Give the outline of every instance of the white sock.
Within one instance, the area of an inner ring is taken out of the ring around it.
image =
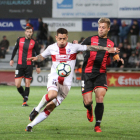
[[[29,124],[27,125],[33,127],[34,126],[46,119],[48,116],[44,111],[42,112],[40,112],[36,118]]]
[[[40,102],[36,108],[34,109],[38,112],[40,112],[40,110],[47,104],[46,97],[45,99],[46,93],[42,98]]]

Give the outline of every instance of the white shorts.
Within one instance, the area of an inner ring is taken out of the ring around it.
[[[69,91],[71,87],[72,86],[63,85],[59,84],[55,79],[50,79],[48,80],[47,89],[48,91],[53,90],[57,91],[57,97],[56,98],[52,100],[56,106],[59,106],[66,97],[67,96]]]

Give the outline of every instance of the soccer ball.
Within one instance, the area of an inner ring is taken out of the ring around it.
[[[71,69],[70,65],[64,62],[60,63],[59,63],[56,69],[57,74],[61,77],[66,77],[70,74],[71,70]]]

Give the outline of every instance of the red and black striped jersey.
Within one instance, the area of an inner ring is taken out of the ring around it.
[[[18,49],[18,60],[17,64],[20,65],[24,66],[28,65],[32,65],[32,62],[31,61],[27,61],[26,62],[27,58],[33,57],[35,54],[35,52],[37,56],[39,53],[39,49],[38,45],[36,41],[32,39],[26,39],[25,37],[22,37],[18,38],[16,43],[15,46],[15,47],[12,54],[11,60],[13,60],[14,57]]]
[[[109,55],[108,51],[86,51],[85,56],[84,54],[84,59],[82,71],[84,73],[98,73],[96,74],[102,73],[106,73],[107,58],[108,60]],[[93,45],[107,47],[114,47],[114,41],[113,43],[110,39],[106,38],[100,38],[97,34],[96,36],[92,36],[85,39],[81,44],[84,45]],[[113,54],[113,55],[117,55],[115,54],[117,53]]]

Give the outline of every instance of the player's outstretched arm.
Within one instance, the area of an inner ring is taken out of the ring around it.
[[[46,58],[42,57],[44,56],[38,55],[35,57],[27,58],[27,61],[33,61],[40,62],[44,60]]]
[[[119,53],[119,50],[121,50],[115,47],[110,48],[101,46],[89,45],[87,45],[87,50],[90,51],[100,51],[104,50],[109,52],[110,53],[116,53],[114,52]]]

